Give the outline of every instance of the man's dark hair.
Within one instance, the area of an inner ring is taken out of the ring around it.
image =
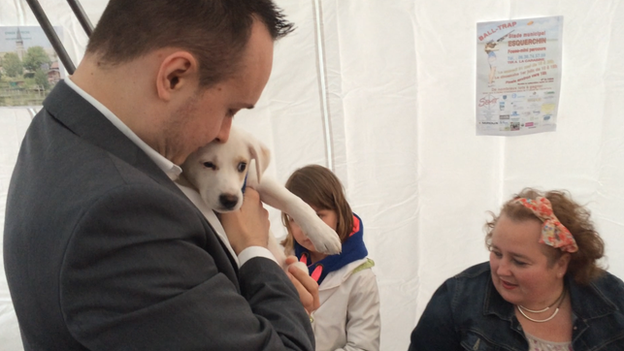
[[[240,57],[249,39],[254,17],[265,24],[272,38],[276,40],[293,31],[293,24],[285,20],[283,13],[271,0],[110,0],[90,38],[86,52],[97,56],[102,64],[113,65],[128,62],[157,49],[168,47],[176,47],[191,52],[199,62],[200,78],[200,86],[206,87],[230,77],[236,70],[240,61]]]

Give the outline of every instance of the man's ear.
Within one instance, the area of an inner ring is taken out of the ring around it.
[[[189,87],[195,88],[197,84],[199,67],[197,61],[193,55],[187,51],[177,51],[170,54],[161,61],[156,81],[156,86],[158,97],[163,100],[168,101],[172,99],[173,93]]]

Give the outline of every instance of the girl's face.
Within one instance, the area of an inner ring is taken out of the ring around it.
[[[314,246],[305,233],[301,229],[293,219],[289,215],[289,225],[293,236],[296,241],[302,246],[308,250],[313,253],[317,252]],[[315,211],[319,217],[324,222],[335,231],[337,226],[338,217],[336,211],[327,209],[320,209],[314,206],[311,206]]]
[[[493,230],[491,239],[490,262],[492,280],[496,289],[503,298],[510,303],[534,309],[540,309],[552,303],[560,295],[563,284],[563,277],[567,269],[569,255],[564,255],[552,265],[544,251],[544,244],[539,243],[543,223],[537,220],[514,221],[503,214],[498,220]]]

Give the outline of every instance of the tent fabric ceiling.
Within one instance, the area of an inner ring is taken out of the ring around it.
[[[364,221],[366,243],[375,262],[381,297],[382,329],[381,350],[407,350],[409,334],[436,288],[445,280],[468,266],[488,259],[483,229],[489,211],[496,211],[505,200],[528,185],[542,189],[568,189],[577,201],[587,205],[605,242],[609,271],[624,278],[624,257],[617,252],[624,244],[624,120],[624,0],[562,2],[554,0],[499,1],[351,0],[322,0],[296,1],[278,0],[290,20],[298,25],[295,32],[276,43],[273,74],[256,108],[239,114],[234,122],[263,140],[272,150],[272,163],[268,172],[282,183],[295,168],[314,163],[332,167],[344,184],[351,205]],[[562,79],[557,131],[517,137],[475,136],[475,43],[477,22],[557,15],[564,16]],[[27,110],[2,108],[0,114],[0,225],[3,221],[6,193],[19,145],[32,115]],[[81,58],[88,39],[65,1],[47,0],[41,3],[52,23],[63,27],[63,42],[75,63]],[[0,278],[0,342],[5,350],[22,350],[6,282]],[[0,25],[38,25],[24,0],[0,1]],[[106,5],[106,0],[84,0],[80,2],[94,24]],[[277,211],[271,211],[272,231],[279,236],[285,235]]]

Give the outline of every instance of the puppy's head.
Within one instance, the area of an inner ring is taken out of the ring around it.
[[[259,180],[268,163],[268,149],[248,134],[232,128],[230,136],[226,143],[214,141],[200,148],[189,156],[182,166],[184,176],[196,189],[205,203],[216,212],[225,212],[238,210],[241,206],[243,201],[242,188],[252,160],[256,160],[256,171],[255,175]]]

